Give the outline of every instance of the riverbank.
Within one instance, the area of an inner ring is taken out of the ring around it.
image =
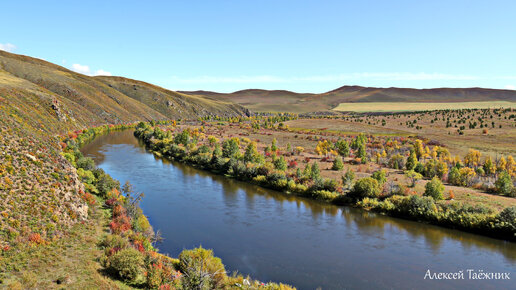
[[[451,201],[435,201],[432,197],[394,193],[387,195],[380,195],[380,185],[385,186],[385,175],[377,174],[376,178],[364,177],[353,183],[345,186],[338,180],[320,177],[319,169],[316,163],[308,164],[302,172],[299,168],[295,174],[287,174],[288,165],[284,157],[277,153],[278,149],[268,151],[275,153],[262,155],[256,149],[256,144],[250,141],[244,143],[248,146],[242,150],[240,143],[241,138],[229,138],[220,142],[215,136],[205,136],[200,127],[174,132],[169,128],[161,129],[143,124],[139,124],[135,133],[155,155],[195,166],[202,169],[283,192],[341,205],[348,205],[408,219],[442,226],[513,241],[515,241],[516,207],[508,207],[499,211],[485,206]]]

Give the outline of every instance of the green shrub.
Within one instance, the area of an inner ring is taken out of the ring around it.
[[[168,155],[173,157],[177,160],[180,161],[187,156],[186,148],[180,145],[175,144],[171,144],[165,152]]]
[[[105,173],[102,169],[94,169],[93,173],[97,179],[97,182],[96,187],[98,190],[101,197],[106,197],[106,194],[114,188],[120,190],[120,183],[109,175]]]
[[[319,200],[330,201],[331,201],[337,197],[339,195],[335,192],[324,190],[317,190],[319,191],[315,191],[312,193],[312,197]]]
[[[118,235],[109,234],[99,243],[99,247],[100,247],[106,250],[106,254],[111,248],[123,249],[127,248],[129,245],[129,243],[127,239]]]
[[[511,206],[513,207],[508,207],[503,210],[495,217],[495,222],[493,227],[498,228],[510,235],[512,235],[512,238],[516,238],[516,206]]]
[[[310,170],[310,177],[314,180],[320,178],[320,171],[319,166],[317,162],[314,162],[311,167]]]
[[[88,157],[80,157],[76,162],[78,168],[82,168],[85,170],[90,170],[90,171],[95,169],[95,165],[94,160]]]
[[[254,176],[253,181],[259,184],[263,184],[266,183],[267,179],[265,175],[259,175],[255,177]]]
[[[305,185],[301,184],[296,184],[296,186],[295,191],[302,194],[306,193],[308,189]]]
[[[355,184],[351,192],[351,195],[356,198],[361,199],[367,197],[375,198],[379,196],[380,192],[381,191],[380,186],[377,180],[370,177],[366,177],[358,180]]]
[[[386,176],[386,171],[382,169],[374,172],[371,177],[377,180],[380,186],[384,184],[387,181]]]
[[[243,158],[244,162],[256,162],[260,159],[260,155],[257,150],[257,147],[255,142],[250,142],[247,146]]]
[[[355,178],[355,172],[350,169],[341,177],[343,185],[347,188],[350,189],[353,184],[353,182]]]
[[[69,161],[73,166],[76,166],[75,157],[72,153],[61,153],[65,159]]]
[[[144,257],[142,253],[135,249],[131,247],[120,250],[109,258],[109,270],[116,274],[125,281],[132,283],[136,282],[143,275],[144,269]]]
[[[184,130],[180,133],[175,135],[174,138],[174,143],[179,144],[177,145],[181,144],[185,146],[189,144],[190,142],[190,134],[188,130]]]
[[[343,169],[344,167],[344,165],[341,157],[336,157],[332,166],[332,170],[339,171]]]
[[[267,162],[265,164],[261,165],[258,169],[258,174],[266,176],[273,172],[275,168],[273,163]]]
[[[473,229],[477,230],[485,228],[489,223],[492,218],[493,210],[488,207],[480,205],[474,206],[468,204],[464,204],[460,202],[454,202],[447,204],[440,204],[439,219],[441,223],[451,225],[455,227],[457,226],[468,229]]]
[[[421,174],[416,172],[412,170],[405,172],[405,176],[411,180],[411,182],[410,187],[414,187],[416,183],[416,181],[422,179],[422,175]]]
[[[509,196],[513,196],[513,192],[514,186],[511,178],[509,174],[505,171],[504,171],[499,174],[498,178],[495,183],[495,187],[497,192],[500,194],[509,195]]]
[[[423,174],[425,169],[424,165],[421,163],[417,162],[416,167],[415,165],[414,171],[420,174]]]
[[[336,142],[335,147],[336,147],[338,152],[341,156],[345,156],[345,157],[349,156],[350,150],[348,142],[342,139],[341,139]]]
[[[357,203],[359,206],[368,209],[373,209],[381,207],[380,205],[382,202],[375,198],[367,198],[367,197]]]
[[[414,195],[403,199],[400,205],[397,209],[400,213],[414,217],[421,218],[425,220],[432,220],[436,218],[437,208],[432,197],[421,197],[417,195]]]
[[[418,162],[415,152],[412,149],[410,155],[408,158],[406,162],[405,166],[408,171],[413,170],[414,170]]]
[[[443,193],[445,188],[444,186],[438,177],[434,177],[431,181],[426,184],[425,189],[424,196],[429,196],[433,198],[435,200],[440,200],[444,199]]]
[[[133,219],[133,228],[136,232],[140,232],[146,235],[146,236],[150,236],[153,234],[153,230],[146,216],[142,214],[141,214],[135,219]]]
[[[292,192],[296,190],[296,184],[294,180],[289,180],[287,184],[287,188],[289,192]]]
[[[287,169],[287,164],[284,157],[283,156],[279,156],[281,157],[275,159],[273,163],[274,163],[275,168],[279,170],[284,171]]]
[[[77,171],[77,174],[83,183],[89,184],[93,184],[96,180],[95,177],[91,171],[82,169],[83,168],[79,168]]]
[[[179,269],[183,274],[182,278],[183,286],[187,289],[218,289],[223,285],[226,278],[226,274],[224,266],[222,263],[221,259],[213,256],[213,251],[200,247],[195,249],[182,251],[179,256]]]
[[[222,156],[227,158],[231,158],[235,156],[238,152],[239,154],[239,147],[238,140],[235,138],[230,138],[232,139],[227,139],[223,141],[222,150]]]
[[[448,182],[454,185],[460,185],[461,183],[460,173],[458,168],[456,167],[452,167],[448,175]]]
[[[404,168],[404,158],[399,153],[397,154],[392,156],[388,162],[389,167],[396,169],[400,169]]]
[[[314,183],[310,188],[311,191],[316,191],[323,190],[333,192],[337,190],[338,184],[336,180],[335,179],[327,178],[319,178],[315,180],[314,179]]]

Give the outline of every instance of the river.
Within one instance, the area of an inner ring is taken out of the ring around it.
[[[81,149],[85,155],[93,158],[98,166],[123,183],[128,180],[132,183],[136,191],[146,193],[141,205],[155,230],[161,230],[165,240],[157,246],[161,251],[175,257],[183,250],[201,245],[214,250],[215,255],[221,258],[228,272],[237,271],[263,281],[284,282],[302,289],[433,289],[439,287],[447,289],[514,289],[516,274],[516,244],[467,233],[380,215],[353,208],[329,205],[280,193],[216,175],[185,165],[160,159],[147,152],[133,135],[131,130],[102,135]],[[485,272],[509,273],[511,280],[470,280],[468,269]],[[424,279],[429,269],[431,273],[463,271],[463,280],[436,280]]]

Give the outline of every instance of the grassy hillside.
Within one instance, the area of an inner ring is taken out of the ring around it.
[[[75,169],[61,154],[59,135],[68,134],[73,137],[79,130],[106,124],[121,124],[139,121],[164,120],[176,118],[191,119],[212,114],[231,116],[249,115],[250,111],[237,104],[177,93],[146,83],[118,77],[92,77],[76,73],[57,65],[35,58],[0,51],[0,288],[7,283],[20,288],[34,288],[36,284],[55,287],[58,276],[68,273],[77,288],[113,288],[113,282],[101,275],[95,258],[99,253],[96,244],[106,222],[105,217],[85,201],[85,188]]]
[[[395,103],[448,103],[471,102],[488,102],[499,101],[516,102],[516,90],[501,90],[477,88],[447,88],[425,89],[391,88],[376,88],[356,86],[344,86],[335,90],[320,94],[298,93],[287,91],[247,90],[226,94],[203,91],[185,92],[190,94],[208,97],[215,100],[227,100],[235,102],[255,111],[286,111],[300,113],[331,110],[343,103],[368,103],[372,102]]]
[[[0,146],[1,150],[0,183],[0,194],[3,202],[0,206],[0,210],[5,218],[0,221],[1,230],[11,231],[14,236],[23,230],[26,236],[38,231],[45,235],[48,227],[52,227],[52,232],[59,230],[61,225],[69,225],[73,220],[84,218],[88,213],[76,192],[83,190],[73,168],[69,167],[59,153],[58,141],[54,136],[77,130],[104,124],[116,124],[148,120],[162,120],[176,118],[195,118],[212,114],[235,116],[251,113],[239,105],[223,101],[208,100],[201,97],[194,97],[174,92],[146,83],[119,77],[91,77],[79,74],[45,61],[25,56],[0,51]],[[63,205],[63,199],[70,201]],[[10,218],[16,219],[10,223]]]
[[[170,118],[184,118],[211,115],[228,116],[232,116],[244,114],[249,115],[249,111],[230,101],[209,99],[198,96],[192,96],[168,90],[145,82],[119,77],[98,76],[94,78],[104,83],[108,86],[139,102],[143,103],[154,110]]]
[[[161,120],[173,118],[194,118],[211,114],[241,115],[248,113],[243,107],[222,101],[209,100],[177,93],[146,83],[118,77],[91,77],[76,73],[64,68],[45,61],[25,56],[0,51],[0,95],[8,106],[24,106],[28,102],[32,103],[48,113],[57,116],[59,120],[73,126],[88,126],[109,123],[115,124],[145,120]],[[39,113],[31,117],[40,117]]]

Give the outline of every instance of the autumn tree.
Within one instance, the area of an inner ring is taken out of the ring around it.
[[[414,150],[411,150],[411,152],[409,156],[405,165],[407,170],[409,171],[414,169],[418,163],[416,154]]]
[[[496,171],[496,167],[492,160],[490,156],[487,156],[487,157],[484,163],[483,167],[485,174],[486,174],[490,175],[495,173]]]
[[[499,161],[498,163],[497,170],[498,171],[500,172],[506,170],[507,163],[504,157],[502,156]]]
[[[425,152],[423,146],[423,142],[421,140],[417,139],[413,145],[414,149],[414,151],[418,160],[423,156]]]
[[[464,158],[464,164],[467,166],[472,167],[476,167],[479,165],[480,161],[481,154],[478,150],[472,149],[471,148]]]
[[[323,141],[319,141],[315,149],[315,152],[319,155],[326,155],[331,151],[332,147],[330,142],[327,141],[329,140],[325,140]]]

